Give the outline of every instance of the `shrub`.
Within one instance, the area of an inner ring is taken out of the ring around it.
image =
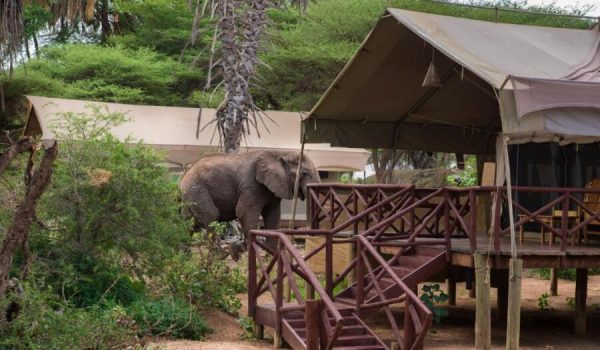
[[[200,86],[204,80],[202,71],[187,66],[147,48],[129,49],[121,47],[106,47],[88,44],[71,44],[67,45],[55,45],[43,49],[39,57],[31,60],[21,69],[17,69],[12,80],[5,82],[7,99],[11,101],[24,94],[39,95],[54,97],[95,100],[111,102],[163,105],[185,105],[191,91]]]
[[[420,297],[421,301],[423,301],[433,314],[433,321],[436,323],[440,323],[442,319],[448,316],[448,309],[438,305],[448,300],[448,295],[441,289],[439,284],[435,284],[427,284],[422,287],[422,293]]]
[[[550,306],[549,299],[549,294],[547,293],[543,293],[538,299],[538,304],[537,302],[538,309],[543,310],[550,310],[553,308]]]
[[[195,307],[184,300],[170,297],[162,297],[153,299],[141,299],[127,308],[128,313],[136,322],[140,327],[139,336],[165,336],[175,338],[182,338],[195,340],[202,339],[210,330]]]
[[[232,268],[220,257],[220,253],[213,251],[202,246],[198,248],[199,254],[180,254],[164,265],[164,283],[170,293],[187,297],[194,304],[217,308],[235,315],[241,306],[236,294],[246,290],[246,279],[239,268]]]
[[[110,308],[101,308],[97,306],[86,308],[76,308],[61,299],[48,288],[42,285],[38,286],[26,284],[21,295],[17,296],[13,295],[3,301],[4,306],[13,301],[19,302],[20,310],[15,318],[0,328],[0,348],[5,349],[107,349],[122,348],[138,343],[135,334],[135,326],[133,320],[128,316],[123,308],[116,305]]]

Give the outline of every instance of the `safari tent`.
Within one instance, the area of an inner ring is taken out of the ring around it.
[[[166,164],[174,171],[181,171],[189,167],[203,155],[220,151],[219,137],[216,131],[216,124],[212,123],[216,109],[134,105],[111,103],[101,103],[88,101],[31,96],[27,96],[30,103],[30,109],[25,135],[40,136],[45,140],[55,138],[52,125],[54,120],[60,117],[60,113],[91,113],[89,106],[94,104],[108,111],[125,113],[128,119],[126,123],[112,128],[111,132],[121,140],[133,143],[141,142],[164,152]],[[282,150],[300,150],[301,114],[296,112],[272,111],[265,111],[264,123],[258,122],[258,132],[254,129],[242,142],[241,152],[265,149]],[[363,149],[332,147],[327,143],[312,143],[305,146],[305,152],[314,162],[324,182],[337,182],[340,172],[351,171],[364,171],[370,152]],[[289,219],[291,211],[291,201],[282,201],[282,219]],[[305,220],[305,205],[298,205],[297,220]]]
[[[456,301],[456,282],[464,282],[471,291],[477,283],[476,343],[478,348],[490,348],[489,286],[497,288],[497,316],[506,320],[509,301],[509,267],[517,275],[515,264],[518,259],[524,268],[576,268],[575,315],[575,333],[586,333],[586,301],[588,268],[600,267],[600,247],[586,237],[593,229],[600,234],[600,35],[599,29],[579,30],[495,23],[393,9],[387,9],[356,53],[339,74],[304,121],[307,142],[326,142],[335,147],[382,148],[478,155],[479,161],[496,162],[495,171],[487,185],[458,188],[419,189],[412,186],[376,184],[371,185],[315,186],[311,189],[311,233],[326,236],[326,287],[333,300],[362,311],[389,305],[406,297],[403,341],[391,316],[390,324],[403,348],[421,348],[430,318],[417,315],[411,307],[423,304],[410,290],[436,273],[446,273],[450,305]],[[342,234],[346,241],[356,245],[353,257],[343,269],[344,273],[354,270],[359,276],[355,285],[337,295],[332,291],[342,278],[333,273],[333,239]],[[376,274],[368,268],[370,256],[377,258],[383,272]],[[512,187],[505,186],[507,164],[511,166]],[[509,319],[514,321],[520,307],[513,302]],[[518,339],[518,323],[506,338]],[[442,261],[437,265],[428,255],[431,249]],[[393,286],[373,289],[380,281]],[[393,255],[386,261],[377,251]],[[519,232],[519,243],[514,242],[514,231]],[[257,309],[255,321],[264,317]],[[409,258],[423,261],[414,266]],[[514,222],[508,223],[507,216],[514,216]],[[386,274],[395,283],[380,277]],[[557,290],[554,282],[551,295]]]
[[[497,162],[496,185],[502,185],[504,181],[503,137],[508,137],[510,147],[512,162],[530,168],[530,178],[521,178],[519,184],[543,186],[582,186],[600,175],[600,72],[600,33],[599,29],[581,30],[494,23],[389,8],[377,23],[360,48],[312,110],[306,121],[308,142],[329,142],[335,147],[370,147],[475,154]],[[434,84],[422,86],[426,75],[436,78]],[[547,171],[555,172],[557,176],[541,177]]]
[[[112,112],[122,112],[128,117],[128,122],[112,128],[112,133],[120,139],[130,142],[142,142],[166,153],[165,160],[173,168],[182,169],[190,166],[204,154],[220,151],[219,137],[216,131],[216,124],[212,123],[216,110],[207,108],[168,107],[96,102],[34,96],[27,96],[30,103],[29,117],[25,131],[25,135],[37,135],[45,139],[54,139],[52,123],[62,113],[68,112],[77,113],[90,113],[88,106],[95,104]],[[300,150],[300,128],[301,114],[296,112],[265,111],[264,123],[258,123],[258,132],[251,130],[251,134],[242,142],[242,152],[264,149],[287,150]],[[327,172],[362,171],[366,164],[369,154],[367,150],[336,147],[331,147],[326,143],[306,145],[305,152],[315,163],[319,170]]]

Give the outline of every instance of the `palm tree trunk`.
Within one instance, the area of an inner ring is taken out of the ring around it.
[[[218,20],[218,28],[220,33],[223,79],[225,91],[225,100],[217,114],[218,126],[223,141],[224,151],[228,153],[238,153],[243,136],[255,121],[249,119],[249,112],[257,110],[249,91],[250,83],[254,76],[256,67],[259,63],[258,55],[261,39],[264,33],[267,22],[267,16],[266,12],[269,6],[269,0],[254,0],[250,1],[232,0],[218,0],[216,13]]]

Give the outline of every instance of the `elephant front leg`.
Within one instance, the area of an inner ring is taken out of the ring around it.
[[[276,230],[280,228],[280,222],[281,214],[280,201],[275,202],[277,203],[272,203],[268,205],[263,208],[262,215],[263,220],[265,229]],[[273,238],[267,239],[267,244],[271,249],[276,250],[277,248],[277,239]]]

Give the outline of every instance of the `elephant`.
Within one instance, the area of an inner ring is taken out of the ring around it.
[[[280,199],[292,199],[294,192],[294,185],[300,157],[299,152],[266,150],[236,154],[226,154],[222,153],[207,155],[196,162],[183,176],[180,182],[181,195],[184,202],[184,211],[194,218],[196,229],[207,228],[209,223],[215,221],[229,221],[239,219],[245,239],[250,230],[258,228],[260,215],[262,216],[265,229],[278,229],[280,222]],[[298,197],[303,200],[308,196],[307,184],[320,182],[318,171],[310,158],[303,155],[298,190]]]

